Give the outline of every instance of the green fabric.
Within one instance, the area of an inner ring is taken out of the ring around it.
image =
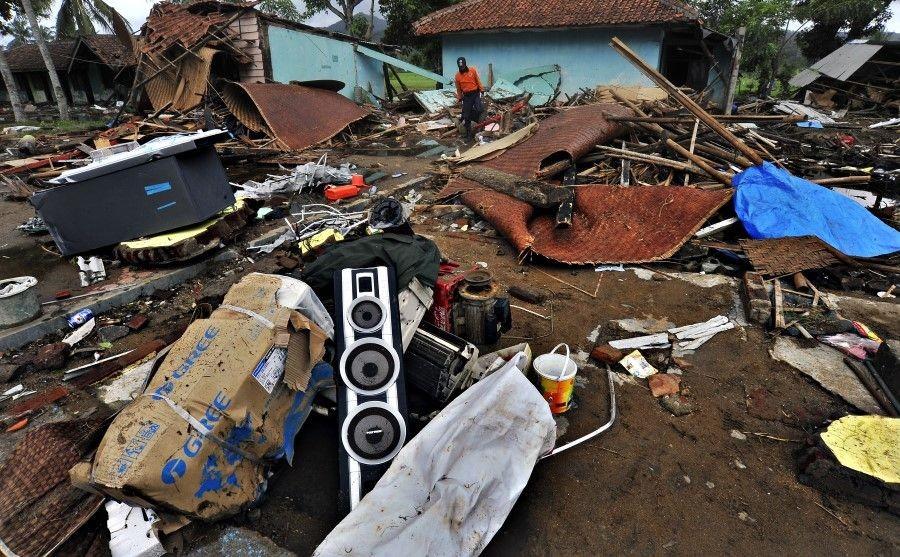
[[[439,271],[440,253],[434,242],[423,237],[388,233],[384,233],[338,243],[331,246],[313,262],[305,267],[300,276],[319,296],[324,301],[333,299],[333,276],[335,271],[347,268],[359,268],[390,264],[395,270],[398,290],[405,289],[414,277],[426,286],[433,288]]]

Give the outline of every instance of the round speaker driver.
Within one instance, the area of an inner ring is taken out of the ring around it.
[[[339,360],[339,372],[343,383],[349,388],[360,395],[373,396],[384,392],[398,379],[400,371],[399,356],[392,346],[380,339],[374,338],[363,338],[347,347]]]
[[[380,300],[372,296],[365,295],[354,299],[348,311],[351,326],[358,331],[368,333],[373,332],[382,327],[386,319],[386,309]]]
[[[397,411],[384,402],[373,401],[361,405],[355,408],[351,414],[347,416],[342,427],[342,440],[345,449],[354,460],[363,464],[375,465],[384,463],[390,460],[397,454],[404,444],[406,436],[406,427],[404,421]]]

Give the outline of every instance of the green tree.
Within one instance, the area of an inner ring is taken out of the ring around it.
[[[767,95],[776,79],[783,78],[783,73],[788,70],[781,65],[782,54],[788,39],[787,24],[794,18],[794,3],[790,0],[700,0],[695,5],[708,25],[715,30],[730,35],[734,33],[739,26],[745,26],[747,30],[742,55],[742,69],[747,73],[755,73],[759,79],[759,95]]]
[[[420,37],[415,35],[413,23],[420,18],[433,12],[455,4],[459,0],[381,0],[381,11],[387,22],[383,41],[386,43],[410,47],[418,51],[428,67],[436,70],[440,69],[440,44],[437,38],[431,37]]]
[[[259,11],[273,15],[286,20],[295,21],[301,21],[303,17],[292,0],[262,0],[256,7]],[[171,0],[179,4],[187,4],[195,0]],[[243,3],[245,0],[221,0],[230,3]]]
[[[47,42],[40,31],[41,28],[38,22],[37,15],[35,8],[36,4],[41,8],[41,4],[33,3],[32,0],[16,0],[18,5],[22,10],[31,28],[40,53],[48,72],[59,114],[60,120],[68,120],[69,116],[69,107],[58,75],[51,57]]]
[[[301,15],[304,19],[319,13],[327,11],[337,15],[344,24],[344,30],[349,33],[352,26],[356,7],[362,4],[363,0],[305,0],[306,11]]]
[[[361,39],[365,39],[369,37],[370,24],[369,17],[363,14],[355,14],[352,20],[349,29],[347,30],[347,34]]]
[[[22,104],[21,97],[18,87],[7,61],[4,49],[0,46],[0,71],[8,96],[16,123],[25,120],[25,115]],[[11,0],[0,0],[0,33],[4,34],[8,34],[7,28],[5,22],[12,19],[14,6]]]
[[[7,48],[12,48],[26,44],[33,44],[35,41],[33,32],[28,22],[22,14],[14,14],[10,20],[0,23],[0,33],[13,37],[12,41],[7,44]],[[53,29],[46,26],[41,25],[41,32],[45,40],[52,41],[54,37]]]
[[[804,55],[814,60],[820,59],[850,40],[868,37],[884,29],[884,25],[891,15],[889,8],[892,0],[801,0],[796,4],[795,11],[797,19],[810,22],[811,26],[799,32],[797,41]]]
[[[56,33],[58,38],[74,38],[79,35],[92,35],[97,34],[97,25],[104,31],[114,33],[124,42],[130,45],[130,37],[133,32],[130,25],[122,15],[103,0],[62,0],[56,16]]]

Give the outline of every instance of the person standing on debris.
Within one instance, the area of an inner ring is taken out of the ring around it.
[[[459,57],[457,60],[458,71],[455,76],[456,92],[457,100],[462,101],[462,119],[465,126],[467,136],[472,137],[471,127],[472,121],[480,121],[480,116],[484,109],[481,96],[484,90],[477,71],[476,67],[468,67],[465,57]]]

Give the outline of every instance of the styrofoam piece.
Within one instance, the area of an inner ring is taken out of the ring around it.
[[[157,517],[153,511],[110,500],[105,504],[108,515],[107,525],[110,532],[110,548],[112,557],[161,557],[165,554],[165,550],[160,542],[152,525],[157,521]]]

